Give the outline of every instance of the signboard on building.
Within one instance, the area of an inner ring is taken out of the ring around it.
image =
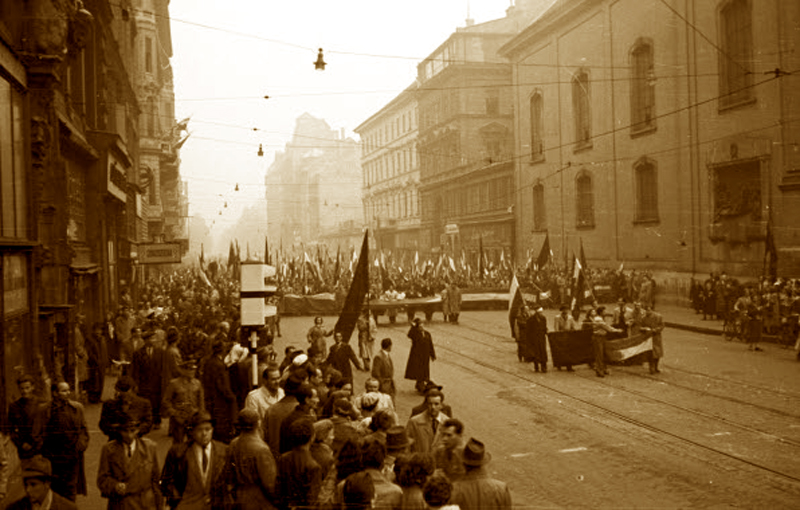
[[[445,234],[452,235],[458,234],[459,232],[459,228],[457,224],[449,224],[445,225]]]
[[[181,248],[179,243],[151,243],[149,244],[139,244],[138,254],[139,264],[156,264],[181,263]]]

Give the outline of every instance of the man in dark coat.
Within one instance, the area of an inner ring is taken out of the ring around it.
[[[221,475],[225,464],[226,445],[212,440],[213,426],[211,415],[204,411],[198,411],[191,418],[188,425],[189,442],[174,443],[167,455],[160,479],[160,489],[171,509],[178,508],[188,510],[203,510],[213,508],[211,499],[216,499],[223,483]]]
[[[99,403],[101,399],[102,393],[104,386],[105,374],[108,364],[108,350],[107,341],[104,332],[104,323],[98,322],[93,324],[90,336],[86,339],[85,346],[88,357],[87,363],[88,363],[89,378],[86,385],[87,396],[90,403]]]
[[[396,393],[393,362],[391,357],[392,341],[388,336],[381,341],[381,351],[375,356],[372,368],[371,375],[379,381],[379,391],[391,396],[394,402]]]
[[[42,409],[44,405],[34,393],[35,389],[35,380],[31,375],[25,374],[20,377],[17,382],[21,397],[9,406],[9,419],[10,437],[17,449],[19,458],[23,459],[30,458],[40,452],[42,446],[43,432]]]
[[[73,502],[78,494],[87,495],[84,467],[84,452],[88,446],[89,437],[82,404],[70,399],[70,388],[68,383],[61,381],[53,385],[52,392],[52,401],[45,411],[45,433],[43,447],[43,454],[50,462],[55,475],[52,484],[53,490]]]
[[[547,339],[547,320],[543,313],[544,309],[540,306],[531,317],[527,320],[525,331],[525,342],[523,350],[523,356],[526,361],[534,363],[536,372],[542,371],[543,373],[547,373],[547,349],[546,345]]]
[[[337,370],[342,374],[342,378],[351,383],[353,382],[353,375],[351,366],[351,362],[359,370],[363,372],[364,368],[349,343],[344,340],[341,332],[337,331],[334,336],[335,344],[331,346],[329,354],[327,358],[326,363]]]
[[[164,350],[155,345],[155,333],[152,329],[144,332],[142,336],[145,343],[143,347],[134,352],[132,362],[132,375],[137,387],[138,395],[150,401],[153,418],[153,427],[156,431],[160,428],[161,418],[162,383],[164,356]]]
[[[215,342],[212,347],[212,355],[206,363],[203,371],[202,382],[206,409],[211,415],[215,421],[214,438],[228,445],[235,435],[234,422],[238,411],[236,395],[232,392],[228,371],[223,360],[225,353],[224,342]]]
[[[115,385],[116,395],[114,399],[104,403],[102,407],[99,427],[104,434],[108,436],[110,440],[120,440],[119,427],[127,421],[125,417],[130,417],[139,423],[139,437],[146,435],[152,429],[152,409],[149,401],[136,395],[134,391],[134,380],[128,376],[121,376]]]
[[[431,335],[424,327],[421,320],[417,318],[413,320],[413,325],[410,329],[407,335],[412,343],[405,372],[405,379],[414,380],[416,381],[415,387],[418,392],[423,392],[426,383],[430,378],[430,361],[435,361],[436,357]]]

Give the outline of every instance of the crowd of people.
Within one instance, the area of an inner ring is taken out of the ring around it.
[[[113,398],[103,402],[98,426],[105,436],[95,482],[110,509],[312,509],[361,509],[512,508],[508,485],[490,477],[484,466],[491,460],[484,443],[466,435],[466,426],[444,402],[443,388],[430,381],[430,362],[436,359],[432,338],[418,318],[407,333],[412,345],[404,376],[414,382],[423,402],[411,410],[398,410],[391,338],[382,339],[377,350],[376,329],[368,313],[359,322],[359,351],[354,351],[347,340],[317,317],[301,347],[287,347],[280,362],[272,344],[276,325],[260,330],[257,350],[247,349],[240,327],[235,284],[218,274],[209,282],[185,269],[149,282],[137,307],[126,294],[119,313],[85,332],[83,323],[76,326],[83,348],[77,389],[62,379],[53,384],[49,395],[35,391],[42,383],[26,373],[17,380],[21,397],[10,406],[8,428],[0,436],[0,505],[10,508],[73,509],[78,495],[88,493],[85,453],[90,439],[82,400],[99,403],[106,374],[116,378]],[[17,501],[7,501],[8,462],[12,449],[20,459],[25,491]],[[172,444],[162,466],[149,432],[160,429],[164,419]],[[354,390],[354,368],[369,373],[362,391]],[[254,363],[260,379],[255,390],[250,379]]]
[[[744,283],[723,273],[712,273],[702,282],[693,278],[691,282],[689,299],[695,312],[703,315],[703,320],[722,320],[726,330],[732,331],[729,340],[735,334],[741,335],[747,343],[750,350],[761,351],[759,344],[764,334],[781,337],[781,342],[793,343],[797,351],[798,334],[800,330],[798,323],[800,316],[800,279],[769,278],[765,277],[755,282]],[[732,329],[738,324],[737,331]],[[800,360],[800,350],[797,359]]]

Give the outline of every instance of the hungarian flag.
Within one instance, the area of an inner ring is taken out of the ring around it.
[[[333,330],[341,333],[345,341],[349,341],[364,306],[364,300],[369,290],[368,231],[366,231],[363,240],[361,250],[355,270],[352,282],[344,303],[342,311]]]
[[[653,349],[652,338],[652,333],[648,332],[639,334],[634,336],[605,341],[605,357],[608,362],[613,364],[634,365],[640,364],[646,361],[650,358]]]
[[[479,239],[479,259],[478,268],[481,280],[485,275],[486,267],[484,250],[483,246],[482,235]]]
[[[512,337],[516,337],[515,330],[515,320],[520,308],[524,303],[522,293],[515,273],[512,280],[509,292],[509,308],[508,313],[509,323],[511,330]]]
[[[550,245],[549,236],[549,232],[546,236],[536,261],[536,266],[538,270],[542,270],[545,266],[551,259],[553,255]]]
[[[583,269],[581,262],[576,258],[574,261],[573,279],[572,298],[571,308],[573,317],[577,320],[581,310],[582,305],[587,301],[590,294],[588,291]]]
[[[201,252],[199,257],[199,261],[200,267],[202,270],[204,266],[204,247],[202,242],[201,245]]]
[[[341,268],[340,270],[340,247],[341,246],[337,245],[337,250],[335,266],[334,273],[334,285],[337,285],[339,280]]]
[[[305,251],[304,254],[304,264],[314,277],[319,284],[325,284],[320,272],[320,268],[316,264],[314,260],[313,262]]]

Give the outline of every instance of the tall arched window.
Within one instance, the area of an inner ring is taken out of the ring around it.
[[[749,0],[730,0],[720,8],[720,44],[722,51],[716,54],[719,61],[719,83],[720,107],[734,106],[748,101],[753,97],[752,80],[752,29],[751,6]]]
[[[572,81],[572,93],[573,109],[575,129],[575,139],[578,149],[591,144],[591,139],[592,135],[591,126],[589,79],[588,73],[584,70],[580,70],[574,77]]]
[[[540,182],[533,187],[533,226],[534,230],[539,231],[545,230],[547,228],[546,215],[544,191],[544,185]]]
[[[535,161],[543,158],[543,147],[542,104],[542,94],[537,92],[530,98],[530,120],[531,142],[531,159]]]
[[[591,175],[584,171],[577,176],[576,181],[576,225],[580,228],[589,228],[594,227],[594,209],[593,186]]]
[[[649,222],[658,221],[659,217],[658,210],[658,187],[656,166],[655,162],[647,158],[642,158],[634,164],[635,184],[635,221],[640,222]]]
[[[649,41],[639,39],[631,52],[631,129],[633,134],[643,131],[649,130],[655,126],[655,87],[653,47]]]

